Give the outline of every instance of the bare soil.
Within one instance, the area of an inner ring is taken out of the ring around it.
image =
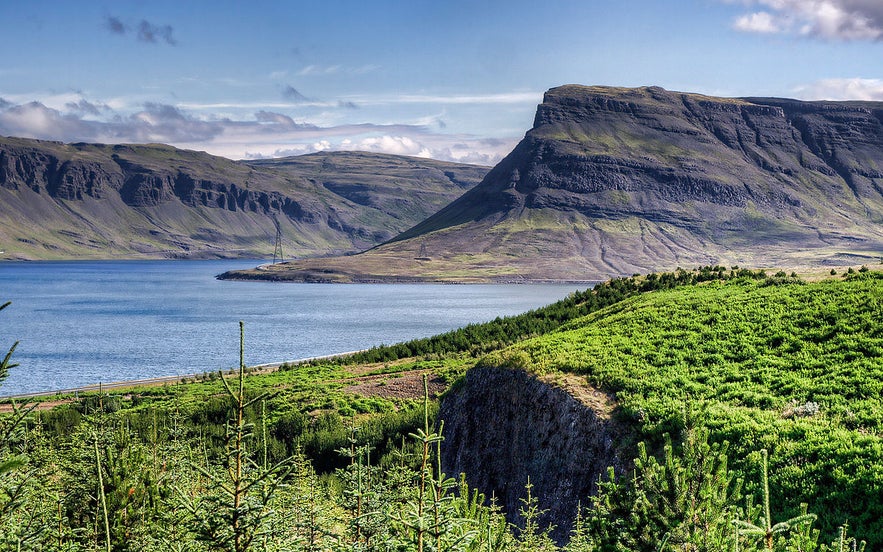
[[[437,396],[446,390],[448,385],[442,378],[432,375],[428,370],[416,370],[392,374],[374,375],[357,377],[352,379],[353,383],[343,390],[347,392],[366,397],[380,397],[390,399],[418,399],[423,397],[423,374],[429,374],[427,384],[430,397]]]

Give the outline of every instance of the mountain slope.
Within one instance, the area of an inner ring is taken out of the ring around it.
[[[252,167],[273,169],[295,177],[306,178],[331,192],[356,204],[386,213],[395,223],[387,222],[386,229],[394,235],[399,233],[402,227],[408,227],[427,218],[451,202],[454,198],[478,184],[490,168],[418,158],[359,152],[321,152],[299,156],[245,162]]]
[[[880,259],[883,239],[883,102],[804,102],[782,99],[729,99],[666,91],[657,87],[629,89],[569,85],[549,90],[537,111],[534,126],[516,148],[473,189],[431,217],[382,246],[353,258],[291,265],[289,274],[281,267],[271,275],[279,278],[324,270],[329,277],[376,279],[391,275],[448,279],[460,278],[597,280],[611,276],[701,264],[788,265],[857,263]]]
[[[302,161],[296,158],[246,163],[162,145],[130,145],[66,144],[14,138],[0,138],[0,249],[4,258],[81,258],[265,256],[273,252],[276,220],[283,234],[283,252],[288,256],[354,252],[380,243],[422,219],[479,181],[487,168],[376,154],[324,154]],[[322,180],[317,178],[310,166],[322,164]],[[345,182],[343,189],[328,183]]]

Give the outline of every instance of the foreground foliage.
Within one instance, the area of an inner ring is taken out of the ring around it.
[[[864,538],[874,550],[882,544],[883,424],[883,276],[857,272],[844,281],[805,284],[787,276],[708,267],[702,271],[617,280],[521,317],[366,353],[370,360],[385,359],[369,373],[419,369],[452,379],[488,351],[513,343],[511,348],[481,358],[482,364],[517,366],[538,372],[563,371],[585,375],[591,384],[617,394],[619,416],[638,436],[633,471],[619,477],[611,472],[577,517],[569,543],[554,543],[541,520],[539,501],[527,479],[519,527],[511,526],[494,502],[444,471],[438,460],[445,429],[435,422],[434,402],[371,400],[346,394],[340,379],[354,364],[319,363],[287,367],[273,374],[246,377],[242,366],[233,376],[206,376],[204,382],[119,395],[97,394],[43,413],[20,408],[0,417],[0,550],[464,550],[564,550],[578,552],[601,550],[860,550]],[[402,356],[427,351],[417,359]]]

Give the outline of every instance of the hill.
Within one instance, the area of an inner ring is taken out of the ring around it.
[[[302,158],[241,162],[163,145],[68,144],[13,138],[0,138],[0,252],[0,258],[28,259],[265,257],[273,254],[276,220],[283,234],[283,252],[286,256],[323,255],[355,252],[380,243],[421,220],[477,183],[488,169],[481,167],[369,153],[324,153]]]
[[[446,419],[449,471],[464,470],[484,493],[496,495],[502,504],[517,504],[520,495],[512,496],[512,484],[530,475],[538,496],[555,495],[544,507],[559,512],[569,500],[572,517],[579,500],[586,501],[580,490],[594,489],[609,465],[625,472],[629,439],[643,440],[659,451],[666,433],[679,440],[687,428],[707,428],[712,442],[728,442],[730,467],[744,479],[748,492],[759,492],[759,451],[769,450],[773,512],[782,520],[799,514],[801,502],[820,517],[816,525],[829,537],[845,521],[876,550],[883,542],[883,502],[879,491],[883,475],[883,276],[868,272],[843,281],[831,280],[809,284],[783,277],[756,280],[747,278],[640,293],[570,322],[557,329],[485,357],[448,407],[443,406],[440,416]],[[532,406],[524,397],[538,397],[537,379],[567,388],[591,408],[574,420],[572,407],[546,390]],[[583,443],[577,450],[564,450],[562,443]]]
[[[424,220],[476,185],[490,169],[483,167],[418,158],[362,152],[340,152],[315,153],[301,156],[245,161],[250,167],[272,169],[295,178],[305,178],[327,190],[355,204],[384,214],[389,220],[380,222],[378,235],[394,236],[403,227],[410,227],[417,221]]]
[[[602,280],[611,276],[710,264],[762,266],[845,265],[879,260],[883,245],[883,102],[806,102],[784,99],[751,98],[731,99],[668,91],[656,87],[629,89],[570,85],[548,90],[525,139],[474,188],[431,217],[378,248],[351,258],[295,263],[264,276],[280,279],[376,280],[390,277],[450,280]]]

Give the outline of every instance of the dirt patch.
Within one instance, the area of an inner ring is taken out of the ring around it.
[[[599,390],[588,383],[585,377],[572,374],[557,373],[538,378],[543,382],[558,386],[567,392],[574,398],[584,405],[592,409],[599,418],[605,420],[610,420],[613,412],[617,405],[615,398],[611,395]]]
[[[347,366],[346,371],[355,376],[361,376],[395,367],[414,362],[416,358],[410,357],[391,361],[366,364],[360,364],[353,366]],[[386,374],[384,375],[378,375],[378,377],[389,377],[396,374]]]
[[[74,402],[76,399],[68,398],[70,399],[52,400],[40,401],[36,403],[35,411],[48,410],[60,405]],[[0,413],[4,414],[13,413],[13,405],[10,403],[0,404]],[[16,405],[20,408],[29,408],[35,403],[31,402],[20,402]]]
[[[353,383],[344,389],[344,391],[366,397],[380,397],[390,399],[418,399],[423,397],[423,375],[428,374],[428,389],[430,397],[440,394],[446,390],[449,385],[440,377],[432,375],[427,371],[412,371],[407,373],[366,376],[352,379]]]

